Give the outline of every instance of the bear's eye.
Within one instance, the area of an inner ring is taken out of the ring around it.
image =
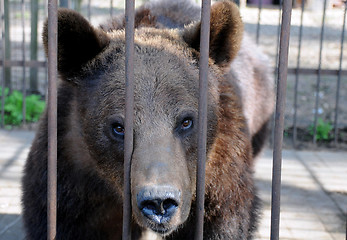
[[[118,136],[124,136],[124,132],[125,132],[123,125],[122,125],[118,123],[114,123],[112,126],[112,130],[115,135]]]
[[[189,129],[193,126],[193,122],[192,119],[188,118],[186,118],[182,121],[181,125],[181,129],[183,130],[187,130]]]

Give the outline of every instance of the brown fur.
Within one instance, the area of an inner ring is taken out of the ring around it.
[[[274,87],[273,74],[268,67],[269,63],[267,58],[243,32],[243,28],[241,18],[237,17],[228,18],[227,16],[239,16],[237,8],[228,8],[228,2],[218,2],[214,4],[220,7],[211,10],[211,42],[210,55],[220,67],[224,67],[226,76],[233,84],[236,92],[242,99],[243,110],[248,123],[248,127],[250,134],[255,137],[253,149],[262,149],[267,133],[267,125],[274,108]],[[136,13],[136,25],[138,28],[142,27],[169,28],[173,26],[179,28],[186,26],[183,37],[193,48],[197,50],[196,54],[199,54],[200,26],[199,20],[200,16],[200,7],[189,1],[183,0],[174,1],[168,0],[163,1],[149,2],[139,8]],[[109,23],[100,26],[106,31],[111,32],[115,30],[124,29],[124,16],[119,16]],[[222,46],[226,47],[221,52],[215,51],[214,47]],[[161,16],[172,20],[165,22],[159,20]],[[149,25],[147,19],[151,19]],[[219,36],[222,32],[225,36]],[[234,36],[229,39],[226,36]],[[260,152],[257,150],[255,156]],[[121,21],[121,24],[114,24]],[[225,61],[220,62],[224,57]]]
[[[94,57],[108,45],[109,40],[106,34],[99,30],[94,28],[78,13],[67,9],[59,11],[58,32],[59,32],[58,37],[58,69],[61,75],[63,73],[65,78],[73,77],[73,74],[78,74],[77,71],[80,66],[85,64]],[[48,56],[48,25],[46,24],[43,29],[43,41],[46,54]]]
[[[131,168],[132,216],[132,239],[138,239],[149,229],[168,239],[194,239],[196,170],[197,152],[198,66],[200,24],[184,10],[175,13],[171,19],[168,9],[163,12],[164,18],[159,14],[165,2],[171,10],[178,6],[174,2],[166,1],[147,4],[138,11],[135,36],[134,143]],[[69,10],[59,10],[58,66],[60,77],[58,103],[58,204],[57,239],[121,239],[121,232],[123,181],[123,151],[124,143],[121,135],[114,133],[114,124],[123,124],[125,99],[124,81],[125,77],[125,36],[122,18],[118,18],[117,23],[113,22],[105,32],[94,28],[81,16]],[[252,122],[263,125],[269,116],[253,116],[248,107],[246,81],[250,81],[256,89],[251,97],[256,98],[264,83],[271,81],[248,51],[243,50],[242,25],[236,5],[228,2],[214,4],[211,11],[211,31],[208,96],[208,123],[205,208],[204,239],[250,239],[256,225],[257,203],[253,180],[252,134],[261,128],[253,127]],[[46,211],[47,117],[45,114],[26,163],[23,181],[23,217],[28,239],[40,239],[46,237]],[[158,224],[147,218],[138,206],[142,189],[155,186],[158,192],[169,187],[179,192],[176,212],[168,221]],[[256,75],[247,75],[233,67],[234,62],[248,64]],[[181,119],[191,119],[193,125],[187,130],[182,130]],[[192,3],[186,3],[189,10],[194,13],[200,11]],[[260,103],[251,110],[257,111],[267,103]],[[44,30],[44,42],[47,52],[47,30]],[[164,24],[179,25],[177,29],[170,29]],[[263,90],[269,93],[272,89],[265,86]],[[181,23],[190,24],[181,29]],[[261,102],[268,98],[261,97]],[[245,78],[238,79],[239,74]]]
[[[241,42],[243,35],[243,24],[238,11],[237,7],[230,7],[230,3],[226,2],[218,2],[214,4],[215,7],[211,9],[210,30],[210,45],[209,52],[210,58],[214,59],[216,64],[222,67],[227,67],[231,61],[235,58],[240,48]],[[199,52],[200,48],[200,39],[201,23],[198,23],[197,26],[193,26],[191,31],[186,31],[183,37],[186,42]]]

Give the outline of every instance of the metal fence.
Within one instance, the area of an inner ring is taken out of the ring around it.
[[[321,86],[322,76],[328,75],[337,77],[334,119],[334,143],[338,143],[339,104],[341,95],[342,81],[347,72],[343,67],[343,49],[345,29],[346,7],[344,9],[340,42],[339,69],[322,69],[322,63],[327,0],[324,0],[324,4],[320,34],[318,68],[302,68],[300,63],[303,34],[303,19],[305,6],[302,0],[298,40],[298,50],[296,66],[288,69],[288,57],[292,7],[292,0],[286,0],[279,4],[279,22],[276,37],[276,54],[275,61],[276,65],[277,91],[276,112],[274,116],[273,165],[271,225],[271,239],[279,239],[280,200],[282,148],[285,112],[285,104],[287,84],[287,73],[292,74],[295,78],[293,114],[293,142],[297,141],[297,117],[299,76],[313,74],[317,76],[315,88],[315,101],[313,125],[313,142],[317,143],[317,128],[318,124],[320,99],[319,95]],[[26,1],[19,2],[20,10],[22,38],[20,51],[21,59],[11,60],[5,51],[9,46],[10,42],[6,30],[9,23],[5,13],[7,11],[5,1],[1,1],[1,6],[2,52],[0,63],[2,70],[1,82],[2,90],[1,106],[2,128],[4,124],[4,118],[5,88],[8,84],[12,84],[16,81],[6,82],[11,68],[21,68],[22,83],[16,88],[22,90],[24,97],[26,94],[28,83],[26,84],[27,68],[48,68],[48,126],[49,132],[48,191],[48,239],[54,239],[56,234],[57,153],[57,64],[57,0],[48,0],[48,32],[49,40],[48,61],[36,59],[27,61],[26,33],[25,10]],[[210,0],[202,0],[202,18],[200,69],[199,127],[199,140],[197,182],[197,222],[195,239],[203,239],[204,188],[206,151],[207,91],[207,67],[208,61]],[[134,8],[135,2],[131,0],[126,0],[126,104],[124,176],[123,239],[130,239],[131,204],[130,199],[130,164],[133,140],[132,132],[133,112],[133,90],[134,20]],[[261,38],[261,26],[260,22],[263,9],[262,0],[260,0],[258,7],[258,20],[256,30],[256,39],[258,43]],[[89,0],[86,10],[89,20],[91,17],[91,1]],[[114,15],[113,1],[111,0],[109,14]],[[23,116],[25,116],[25,100],[23,106]]]
[[[343,10],[343,14],[342,18],[337,26],[341,26],[341,31],[340,40],[336,39],[335,41],[340,43],[339,47],[336,48],[340,50],[339,56],[338,67],[337,69],[323,69],[323,50],[325,33],[326,23],[326,13],[328,6],[328,1],[324,0],[322,7],[322,14],[319,38],[318,68],[306,68],[301,66],[303,33],[304,25],[305,1],[301,1],[300,8],[300,20],[297,44],[297,52],[296,65],[288,69],[288,73],[294,75],[294,92],[292,125],[293,131],[292,137],[294,148],[297,144],[297,136],[298,102],[298,91],[300,75],[316,75],[315,91],[314,93],[315,97],[313,125],[313,143],[317,144],[317,131],[320,108],[320,96],[322,77],[323,76],[337,77],[335,97],[334,120],[333,119],[334,133],[333,135],[335,147],[338,143],[339,139],[339,107],[341,87],[341,82],[342,76],[347,76],[347,71],[342,69],[344,50],[345,27],[346,17],[346,6]],[[262,9],[262,0],[260,0],[258,7],[258,19],[256,31],[256,42],[259,43],[260,31],[261,26],[260,23]],[[275,73],[278,70],[277,65],[278,53],[276,50],[276,56]],[[279,11],[285,10],[281,6],[283,1],[280,1],[279,6]],[[278,33],[281,23],[281,17],[278,20]],[[276,44],[276,49],[278,49],[278,40]],[[334,82],[334,79],[329,78]]]
[[[347,133],[347,108],[339,102],[347,101],[347,92],[346,88],[347,80],[347,61],[343,61],[347,53],[344,44],[346,9],[342,8],[332,11],[328,6],[328,0],[321,3],[321,11],[307,11],[303,0],[294,10],[289,56],[288,83],[288,91],[285,115],[285,128],[286,134],[291,136],[294,147],[298,147],[298,130],[304,129],[311,136],[311,140],[315,145],[317,141],[317,131],[320,127],[320,117],[331,126],[332,130],[329,137],[333,139],[334,145],[339,147],[339,143],[347,143],[346,137],[342,138],[340,132]],[[5,88],[21,90],[24,94],[37,93],[46,97],[47,81],[47,64],[40,41],[40,32],[43,20],[47,17],[46,2],[22,0],[3,0],[1,10],[1,48],[0,67],[2,92]],[[269,56],[277,76],[278,55],[282,5],[272,5],[271,10],[263,4],[263,0],[258,0],[257,4],[250,8],[241,7],[241,11],[247,9],[243,17],[246,24],[246,28]],[[92,1],[66,1],[62,0],[60,3],[79,10],[94,23],[99,23],[105,19],[122,11],[123,5],[112,0],[104,2],[102,7],[96,8]],[[1,96],[1,127],[4,127],[4,94]],[[314,24],[306,20],[314,18]],[[23,106],[23,115],[25,115],[25,100]],[[268,19],[270,15],[273,15],[271,23]],[[306,130],[311,127],[311,134]],[[144,1],[136,1],[137,5]],[[77,2],[81,2],[85,4],[78,5]],[[253,19],[248,17],[253,14]],[[304,88],[306,92],[301,91]],[[37,2],[36,6],[33,2]]]

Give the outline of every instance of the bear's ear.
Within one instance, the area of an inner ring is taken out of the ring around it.
[[[236,5],[230,1],[226,1],[222,2],[218,2],[212,5],[211,9],[210,30],[210,38],[209,55],[215,62],[218,66],[225,67],[230,63],[237,54],[240,48],[243,35],[243,24],[237,5]],[[201,23],[199,23],[187,26],[183,34],[183,39],[193,48],[198,51],[200,51],[200,39]]]
[[[66,9],[59,9],[58,14],[58,70],[61,75],[68,78],[73,76],[78,73],[82,66],[92,59],[104,49],[108,45],[109,41],[108,36],[100,30],[93,28],[85,18],[75,11]],[[48,56],[48,25],[46,20],[43,30],[43,42],[46,54]]]

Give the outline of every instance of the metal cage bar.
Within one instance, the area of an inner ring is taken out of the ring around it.
[[[22,61],[23,59],[22,65],[23,63],[22,72],[23,76],[22,87],[23,101],[22,108],[22,112],[23,118],[22,123],[25,124],[26,122],[26,69],[25,64],[26,58],[25,35],[25,21],[24,17],[25,11],[25,4],[24,0],[22,0],[21,3],[21,15],[22,33]]]
[[[87,11],[88,20],[90,21],[91,19],[91,0],[88,0]]]
[[[1,118],[0,127],[3,128],[4,128],[5,123],[4,120],[5,111],[4,113],[5,103],[5,64],[3,64],[2,67],[2,75],[1,88],[2,86],[1,95]],[[2,52],[3,62],[6,63],[5,51],[5,28],[4,17],[4,1],[0,1],[0,13],[1,17],[0,21],[2,42]]]
[[[293,139],[292,137],[294,147],[296,147],[297,133],[297,120],[298,96],[299,73],[297,70],[295,73],[295,82],[294,101],[293,108],[294,106],[293,121]],[[305,1],[302,1],[301,6],[300,26],[299,33],[298,51],[297,60],[297,64],[296,68],[299,69],[300,69],[301,49],[302,43],[303,23],[303,18],[305,7],[304,9],[305,3]]]
[[[113,17],[114,15],[114,8],[113,10],[114,7],[113,0],[110,0],[110,17]]]
[[[320,38],[319,60],[318,67],[318,74],[316,86],[316,92],[315,105],[314,124],[313,143],[316,144],[317,140],[317,127],[318,117],[319,99],[319,95],[321,79],[321,71],[322,55],[324,39],[325,21],[326,12],[327,0],[324,0],[324,6],[322,20],[322,24]]]
[[[282,6],[282,0],[279,0],[278,10],[279,12],[278,23],[277,27],[276,40],[276,51],[274,71],[274,78],[275,80],[278,74],[278,66],[279,48],[280,34],[281,30],[280,25],[281,27]],[[271,129],[270,142],[270,146],[273,147],[274,143],[274,131],[275,131],[274,127],[275,117],[275,113],[273,113],[271,117],[271,121],[270,123]]]
[[[57,199],[57,32],[58,28],[57,21],[57,0],[49,0],[48,5],[48,76],[49,80],[48,89],[48,176],[47,183],[48,181],[47,198],[47,239],[51,240],[55,239],[56,233]]]
[[[125,18],[126,28],[125,34],[126,46],[125,44],[126,50],[125,67],[126,75],[125,84],[126,88],[125,99],[126,97],[125,108],[125,128],[124,161],[124,179],[123,214],[123,232],[122,239],[125,240],[131,239],[131,194],[130,184],[131,166],[131,159],[133,148],[133,120],[134,98],[134,30],[134,23],[135,19],[134,15],[135,9],[134,11],[135,5],[134,0],[126,0]]]
[[[277,65],[278,67],[279,50],[279,44],[281,28],[280,29],[281,23],[282,10],[283,0],[279,0],[279,4],[278,8],[279,12],[278,25],[277,29],[276,42],[276,49],[275,66],[276,68],[274,72],[276,78],[278,74],[278,70]]]
[[[203,240],[204,209],[205,183],[206,150],[207,126],[207,99],[208,77],[209,46],[210,28],[210,22],[211,0],[203,0],[202,3],[201,19],[200,48],[199,71],[199,116],[198,125],[199,129],[198,144],[197,180],[196,185],[197,192],[196,209],[196,217],[195,240]]]
[[[256,43],[259,44],[260,30],[261,25],[260,24],[261,20],[262,4],[263,0],[259,0],[258,5],[258,18],[256,32]]]
[[[23,64],[23,61],[19,60],[0,60],[0,65],[4,67],[20,67],[24,65],[26,67],[32,67],[41,68],[39,67],[45,68],[47,67],[47,63],[46,61],[28,60],[26,60]]]
[[[344,43],[345,28],[346,22],[346,10],[347,12],[346,1],[345,4],[344,9],[343,22],[341,36],[341,44],[340,53],[339,66],[339,70],[337,82],[336,94],[335,107],[334,126],[334,144],[337,145],[338,141],[338,111],[339,107],[340,89],[341,82],[342,68],[343,55]],[[347,227],[346,229],[346,235],[347,233]]]
[[[277,90],[276,110],[275,117],[274,149],[273,152],[273,165],[272,188],[271,217],[271,240],[279,240],[280,209],[280,201],[281,179],[282,151],[283,134],[284,124],[284,115],[287,79],[288,61],[289,40],[290,34],[291,15],[292,9],[292,0],[284,0],[283,3],[282,19],[281,34],[280,43],[279,64],[279,68]]]

